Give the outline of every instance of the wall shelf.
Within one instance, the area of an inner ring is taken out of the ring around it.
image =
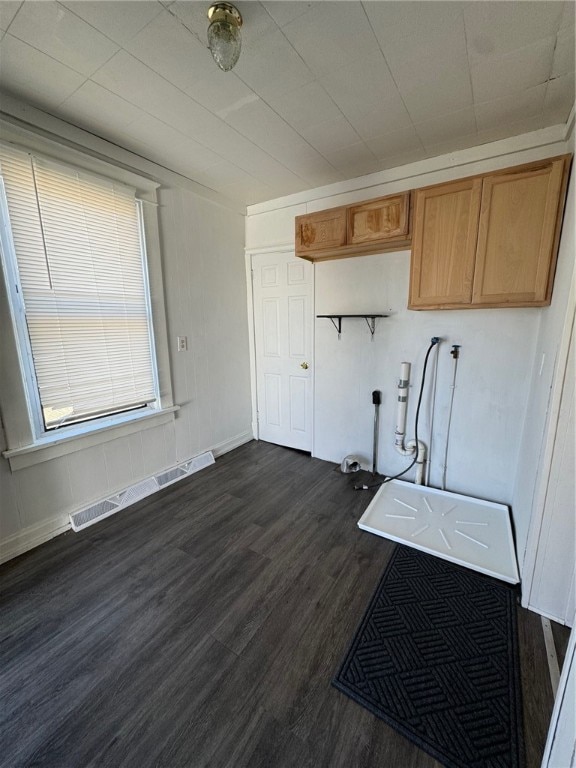
[[[371,339],[373,342],[376,324],[376,318],[384,318],[390,316],[385,314],[328,314],[324,315],[317,315],[316,318],[325,318],[330,319],[338,334],[338,340],[341,336],[342,320],[344,318],[361,318],[365,319],[371,334]]]

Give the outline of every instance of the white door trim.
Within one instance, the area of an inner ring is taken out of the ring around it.
[[[247,306],[249,337],[250,376],[251,392],[252,416],[252,430],[254,439],[259,440],[257,384],[256,343],[254,313],[253,268],[253,256],[270,253],[294,253],[294,244],[281,244],[272,246],[245,249],[245,261],[247,292]],[[315,456],[315,420],[314,415],[315,393],[315,376],[311,375],[312,394],[311,399],[312,408],[311,421],[312,426],[311,455]],[[312,278],[313,282],[312,299],[312,314],[315,319],[315,266],[313,262]],[[312,352],[312,359],[315,360],[315,327],[311,338]]]
[[[247,298],[247,308],[249,347],[249,361],[252,417],[251,422],[253,438],[259,440],[259,433],[257,415],[258,411],[257,406],[256,349],[254,313],[253,272],[253,268],[252,261],[254,256],[262,253],[289,252],[294,250],[294,244],[279,244],[281,245],[245,249],[245,263]]]
[[[268,246],[256,248],[246,248],[245,253],[251,257],[255,255],[274,253],[282,253],[291,252],[294,254],[295,249],[294,244],[282,244],[275,246]]]
[[[246,281],[247,295],[247,307],[249,350],[249,358],[251,401],[252,417],[251,421],[253,437],[258,441],[259,435],[257,417],[256,374],[255,328],[254,317],[254,305],[252,259],[252,251],[245,251],[245,258]]]

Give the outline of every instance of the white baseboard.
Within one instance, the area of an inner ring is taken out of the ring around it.
[[[70,529],[70,521],[68,515],[60,515],[24,529],[0,541],[0,564],[14,558],[40,545]]]
[[[541,616],[541,618],[550,620],[562,625],[572,628],[572,621],[571,617],[559,616],[543,610],[538,606],[528,603],[526,607],[529,610]]]
[[[217,457],[235,449],[249,442],[254,439],[254,436],[251,430],[250,430],[228,439],[218,444],[213,446],[209,449],[213,452],[214,456]]]
[[[16,557],[21,554],[42,544],[60,534],[71,529],[69,514],[63,514],[24,529],[0,541],[0,564]],[[215,457],[222,455],[254,439],[252,431],[247,431],[214,445],[211,449]]]

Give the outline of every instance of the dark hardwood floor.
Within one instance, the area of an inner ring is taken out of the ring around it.
[[[210,768],[431,768],[439,764],[357,704],[329,685],[392,551],[393,543],[359,530],[355,524],[374,492],[359,492],[330,464],[271,444],[252,442],[218,459],[215,465],[78,534],[68,533],[0,567],[0,765],[4,768],[51,766],[58,768],[113,767]],[[527,765],[539,766],[553,702],[539,617],[519,609]]]
[[[562,671],[570,637],[571,629],[567,626],[551,621],[551,626],[554,643],[558,661],[559,670]]]

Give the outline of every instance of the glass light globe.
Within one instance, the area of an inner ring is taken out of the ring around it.
[[[241,49],[241,33],[239,28],[225,21],[214,21],[209,25],[208,32],[208,45],[214,59],[219,67],[224,71],[230,71],[238,61]]]

